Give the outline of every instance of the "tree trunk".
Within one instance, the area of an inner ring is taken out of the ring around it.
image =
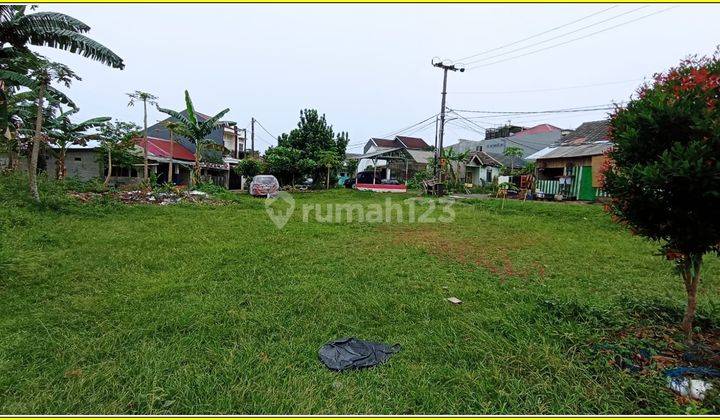
[[[37,203],[41,203],[37,183],[37,168],[39,155],[39,151],[41,144],[43,117],[43,109],[44,97],[47,85],[47,81],[43,80],[40,84],[38,92],[37,108],[37,112],[35,128],[35,134],[33,138],[30,162],[28,170],[29,174],[29,186],[32,197]]]
[[[112,166],[111,151],[109,147],[108,149],[107,174],[104,182],[104,186],[106,187],[109,185],[110,177],[111,179]]]
[[[687,296],[687,304],[685,314],[682,323],[682,327],[685,337],[686,344],[692,344],[693,340],[693,323],[695,316],[697,304],[697,289],[699,284],[701,271],[702,259],[702,255],[689,255],[682,264],[681,273],[685,285]]]
[[[143,99],[143,121],[145,128],[144,137],[145,135],[145,144],[143,144],[143,180],[147,181],[151,175],[148,171],[148,146],[147,141],[148,143],[147,126],[147,99]]]
[[[328,167],[327,170],[326,185],[326,189],[329,189],[330,175],[330,167]]]
[[[19,166],[19,160],[18,145],[15,133],[11,136],[15,137],[11,141],[11,145],[9,151],[8,150],[9,165],[8,169],[11,171],[16,171]]]
[[[173,171],[173,164],[174,148],[174,144],[173,133],[170,129],[169,135],[170,133],[170,157],[168,169],[168,179],[167,181],[172,184],[174,184],[173,179],[174,172]]]
[[[199,145],[196,144],[195,158],[194,169],[194,179],[192,180],[193,184],[193,186],[195,186],[200,183],[201,174],[200,159],[200,154]]]
[[[66,149],[62,148],[58,156],[57,163],[57,169],[56,167],[57,175],[57,179],[62,181],[65,177],[66,173],[65,158],[66,160]]]

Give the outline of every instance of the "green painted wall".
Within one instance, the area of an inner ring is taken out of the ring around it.
[[[596,196],[595,194],[595,190],[592,185],[592,166],[583,166],[581,170],[582,175],[581,175],[579,191],[578,199],[590,201],[595,200]]]

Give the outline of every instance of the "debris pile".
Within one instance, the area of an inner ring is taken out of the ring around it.
[[[181,203],[196,203],[201,202],[212,203],[216,202],[210,198],[209,194],[198,190],[170,192],[163,192],[136,190],[129,191],[111,191],[99,193],[95,192],[73,192],[69,195],[84,203],[106,197],[114,199],[126,204],[144,204],[165,205]]]
[[[690,399],[703,400],[709,390],[713,388],[712,382],[716,382],[720,376],[720,331],[714,330],[696,333],[695,344],[688,346],[673,338],[682,336],[675,327],[663,328],[650,328],[646,327],[623,331],[611,341],[598,343],[592,346],[594,351],[608,357],[608,364],[624,371],[643,376],[662,374],[666,379],[667,388],[673,391],[678,397],[678,402],[685,403]]]

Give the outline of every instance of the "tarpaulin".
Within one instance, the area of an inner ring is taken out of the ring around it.
[[[391,346],[381,343],[375,343],[350,337],[336,340],[326,344],[319,349],[319,359],[331,370],[340,371],[348,369],[357,369],[371,367],[383,363],[400,350],[400,345],[398,344]]]

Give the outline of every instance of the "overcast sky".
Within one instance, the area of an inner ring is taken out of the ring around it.
[[[455,109],[494,111],[536,111],[606,104],[627,99],[644,78],[675,64],[689,54],[710,55],[720,42],[720,5],[687,4],[644,18],[673,5],[548,4],[534,5],[311,4],[225,5],[59,4],[43,6],[38,9],[65,12],[92,26],[90,36],[109,47],[125,60],[126,70],[118,71],[69,53],[40,48],[41,53],[70,65],[83,79],[70,89],[71,96],[81,108],[80,117],[108,116],[142,123],[141,107],[128,108],[125,93],[140,89],[158,95],[162,107],[182,109],[184,88],[189,90],[197,110],[211,115],[229,106],[229,118],[245,128],[253,116],[275,136],[296,127],[300,108],[315,108],[325,114],[336,131],[348,131],[353,151],[369,138],[389,135],[438,113],[443,72],[429,64],[433,56],[454,60],[482,52],[482,65],[529,53],[518,58],[450,74],[447,105]],[[507,121],[509,117],[479,118],[477,114],[463,113],[468,117],[475,115],[474,125],[462,120],[448,121],[445,144],[452,144],[459,138],[482,139],[479,126],[486,127]],[[512,122],[529,126],[544,122],[572,129],[582,122],[602,118],[604,111],[588,113],[518,116]],[[420,125],[404,133],[434,141],[434,123]],[[263,150],[276,139],[257,128],[256,147]],[[164,117],[153,108],[148,119],[152,123]],[[516,41],[549,31],[521,43]]]

